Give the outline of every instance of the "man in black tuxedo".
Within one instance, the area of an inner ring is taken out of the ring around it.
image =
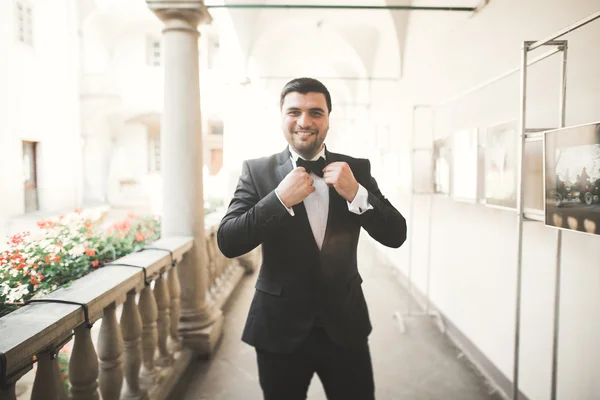
[[[265,400],[288,400],[305,399],[312,376],[316,372],[324,386],[328,399],[343,400],[374,400],[374,385],[368,338],[372,328],[357,266],[357,246],[361,227],[380,243],[397,249],[406,239],[406,220],[382,194],[370,172],[370,161],[329,152],[324,143],[329,127],[329,115],[332,109],[330,94],[322,82],[309,78],[291,80],[282,90],[280,103],[283,133],[289,145],[283,152],[268,157],[245,161],[236,191],[218,230],[218,245],[224,255],[231,258],[244,254],[262,244],[263,260],[242,339],[256,349],[260,383]]]

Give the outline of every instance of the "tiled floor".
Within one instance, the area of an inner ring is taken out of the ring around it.
[[[375,376],[376,398],[380,400],[470,400],[481,399],[500,400],[501,396],[492,390],[447,338],[442,335],[433,320],[423,317],[404,318],[406,331],[400,331],[398,321],[392,317],[397,312],[405,313],[406,307],[406,292],[393,275],[389,266],[375,260],[373,244],[364,240],[360,246],[359,260],[360,270],[364,281],[363,286],[369,307],[374,330],[370,337],[370,343]],[[239,340],[254,289],[256,275],[244,278],[237,292],[224,310],[226,317],[224,336],[217,352],[210,361],[197,360],[190,368],[172,395],[172,400],[261,400],[262,396],[258,380],[254,349]],[[309,400],[326,400],[319,378],[315,375],[312,380],[308,395]]]

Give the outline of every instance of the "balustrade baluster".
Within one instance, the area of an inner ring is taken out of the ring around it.
[[[152,290],[148,284],[140,293],[139,306],[142,322],[142,370],[141,375],[143,384],[148,387],[154,383],[156,375],[154,356],[156,349],[158,340],[157,325],[157,315],[158,313],[156,301]]]
[[[122,352],[123,354],[123,341],[116,316],[116,304],[113,303],[104,309],[103,317],[98,340],[98,355],[100,359],[100,368],[99,383],[100,391],[103,400],[119,400],[123,381]]]
[[[215,240],[216,236],[213,228],[208,235],[208,242],[207,246],[214,272],[215,276],[214,284],[216,292],[215,298],[219,296],[223,289],[226,284],[226,280],[224,279],[222,265],[219,263],[218,254],[219,251]]]
[[[158,313],[157,324],[158,322],[158,347],[159,355],[157,359],[157,365],[164,367],[171,365],[173,359],[172,358],[167,346],[167,341],[170,331],[170,318],[169,309],[170,301],[169,290],[165,279],[162,275],[156,280],[155,284],[154,293],[157,305]]]
[[[99,399],[98,386],[97,380],[99,371],[98,358],[91,339],[90,329],[86,326],[81,326],[75,330],[75,339],[69,365],[69,377],[71,384],[71,394],[70,398],[73,400],[94,400]]]
[[[65,384],[60,372],[60,369],[58,363],[58,358],[50,354],[45,354],[38,356],[37,370],[32,390],[31,399],[34,400],[65,400],[68,398]]]
[[[180,306],[181,286],[179,280],[178,273],[176,268],[169,269],[168,278],[169,293],[171,297],[170,302],[170,346],[172,351],[179,351],[181,348],[178,332],[178,327],[181,307]]]
[[[206,240],[206,247],[205,245],[207,257],[206,258],[207,262],[208,278],[208,290],[210,295],[214,298],[217,292],[217,287],[216,283],[218,278],[218,274],[216,269],[216,265],[214,262],[214,258],[211,252],[212,250],[210,244],[210,235],[207,231]]]
[[[142,362],[141,331],[142,333],[142,320],[135,299],[136,295],[135,291],[130,291],[127,295],[127,299],[123,307],[120,322],[124,344],[124,363],[125,389],[123,395],[123,399],[132,400],[142,400],[147,398],[147,392],[140,388],[139,375]]]

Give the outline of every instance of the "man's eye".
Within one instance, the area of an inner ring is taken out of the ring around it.
[[[311,115],[315,117],[321,117],[323,114],[320,112],[312,112]]]
[[[292,115],[296,116],[294,115],[299,115],[299,112],[297,111],[290,111],[289,110],[288,115]]]

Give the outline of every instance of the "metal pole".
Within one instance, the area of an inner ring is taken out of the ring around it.
[[[408,316],[411,312],[411,308],[410,304],[411,300],[411,283],[412,263],[413,245],[414,247],[413,238],[414,236],[412,227],[414,219],[414,200],[415,195],[414,186],[414,139],[416,127],[415,128],[417,106],[413,106],[412,113],[412,127],[410,145],[410,149],[411,153],[410,158],[411,171],[410,184],[411,191],[409,212],[410,220],[409,239],[410,244],[408,254],[407,288],[406,308]]]
[[[528,48],[532,42],[525,41],[522,46],[520,88],[521,97],[520,118],[520,128],[519,135],[520,139],[518,149],[518,161],[517,166],[518,170],[517,201],[517,271],[516,294],[515,327],[514,357],[513,374],[513,400],[518,400],[519,396],[519,366],[520,344],[520,331],[521,301],[522,267],[523,223],[523,207],[524,199],[523,195],[524,185],[523,173],[524,165],[524,151],[526,131],[526,102],[527,66]]]
[[[560,316],[560,312],[561,264],[562,240],[562,231],[558,228],[557,233],[556,262],[555,283],[554,306],[553,336],[552,357],[551,391],[551,400],[556,400],[557,398],[558,347],[559,330]]]
[[[562,245],[562,230],[558,229],[557,234],[556,263],[554,310],[553,343],[551,390],[551,400],[557,400],[558,348],[559,336],[560,314],[561,273],[562,259],[561,261]],[[561,128],[565,126],[566,106],[566,92],[567,42],[562,47],[561,80],[560,105],[559,126]]]
[[[386,6],[349,5],[333,5],[311,4],[258,4],[224,4],[206,5],[206,8],[211,9],[221,8],[232,9],[320,9],[343,10],[365,10],[414,11],[445,11],[468,12],[473,12],[478,8],[474,7],[456,7],[452,6],[448,7],[424,6],[410,6],[406,5]]]
[[[414,242],[413,241],[413,233],[414,209],[415,194],[414,185],[414,167],[415,169],[414,160],[415,144],[416,122],[416,115],[419,105],[414,105],[412,111],[412,129],[410,143],[411,157],[410,161],[411,169],[411,178],[410,176],[411,184],[411,196],[409,214],[411,219],[410,222],[411,228],[409,234],[410,242],[408,259],[407,284],[407,315],[411,315],[411,305],[412,283],[412,266],[413,262],[412,259]]]
[[[434,197],[432,194],[429,198],[429,211],[428,232],[427,251],[426,274],[426,305],[425,312],[428,316],[430,313],[430,272],[431,258],[431,254],[432,244],[431,246],[432,238],[432,228],[433,224],[432,221],[433,219],[432,214]]]
[[[600,10],[566,28],[549,36],[549,37],[533,43],[529,48],[530,51],[535,49],[543,45],[547,44],[553,40],[558,38],[589,23],[599,18],[600,18]]]
[[[425,311],[426,315],[430,315],[430,273],[431,259],[432,245],[433,215],[432,217],[434,196],[433,193],[429,197],[429,209],[428,216],[429,214],[427,248],[426,275],[426,306]],[[430,142],[433,143],[435,139],[435,108],[431,108],[431,123]],[[435,180],[434,171],[435,173],[435,166],[432,161],[430,176],[432,179],[432,184]],[[432,149],[431,156],[433,161],[433,147]]]

